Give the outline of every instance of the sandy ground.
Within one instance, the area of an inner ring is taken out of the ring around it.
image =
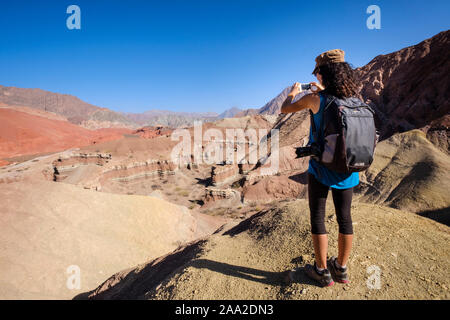
[[[306,199],[280,203],[277,207],[256,215],[237,226],[210,237],[206,240],[194,244],[183,252],[175,253],[159,262],[162,268],[176,258],[181,263],[173,267],[171,272],[166,271],[166,276],[150,282],[146,275],[151,274],[151,269],[158,269],[158,264],[148,267],[142,265],[129,273],[125,272],[110,279],[91,297],[102,299],[114,298],[165,299],[450,299],[448,275],[449,271],[450,251],[448,245],[450,238],[449,227],[411,213],[377,205],[354,202],[352,211],[355,231],[354,248],[348,265],[351,283],[346,285],[336,284],[329,288],[320,288],[303,274],[302,268],[306,263],[313,263],[313,253],[309,229],[309,212]],[[329,233],[329,255],[337,255],[337,230],[331,198],[327,204],[327,226]],[[283,284],[284,271],[299,267],[294,283],[287,285]],[[140,289],[133,291],[126,285],[132,282]],[[374,277],[379,270],[379,288]],[[149,283],[149,287],[137,286],[138,283]]]

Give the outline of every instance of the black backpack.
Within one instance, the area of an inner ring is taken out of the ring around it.
[[[375,148],[378,138],[374,118],[375,111],[359,99],[355,97],[340,99],[333,96],[324,94],[326,99],[325,108],[323,111],[321,127],[321,135],[318,134],[313,118],[313,114],[310,109],[312,132],[318,153],[313,156],[314,159],[329,169],[341,173],[348,173],[364,171],[369,168],[373,161]]]

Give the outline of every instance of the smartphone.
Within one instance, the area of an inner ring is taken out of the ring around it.
[[[311,89],[311,84],[301,84],[301,90],[307,90]]]

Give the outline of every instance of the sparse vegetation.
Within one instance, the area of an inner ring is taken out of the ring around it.
[[[180,196],[187,197],[189,194],[189,192],[185,190],[184,190],[180,192],[179,193]]]
[[[178,248],[182,246],[183,244],[183,242],[179,240],[178,240],[174,242],[173,241],[173,245],[177,247]]]

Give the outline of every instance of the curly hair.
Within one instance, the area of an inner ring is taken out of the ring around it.
[[[350,65],[346,62],[341,62],[337,63],[330,63],[319,66],[318,72],[322,77],[322,81],[325,88],[324,92],[328,94],[332,95],[338,98],[344,98],[351,97],[357,95],[358,88],[356,84],[354,71]]]

